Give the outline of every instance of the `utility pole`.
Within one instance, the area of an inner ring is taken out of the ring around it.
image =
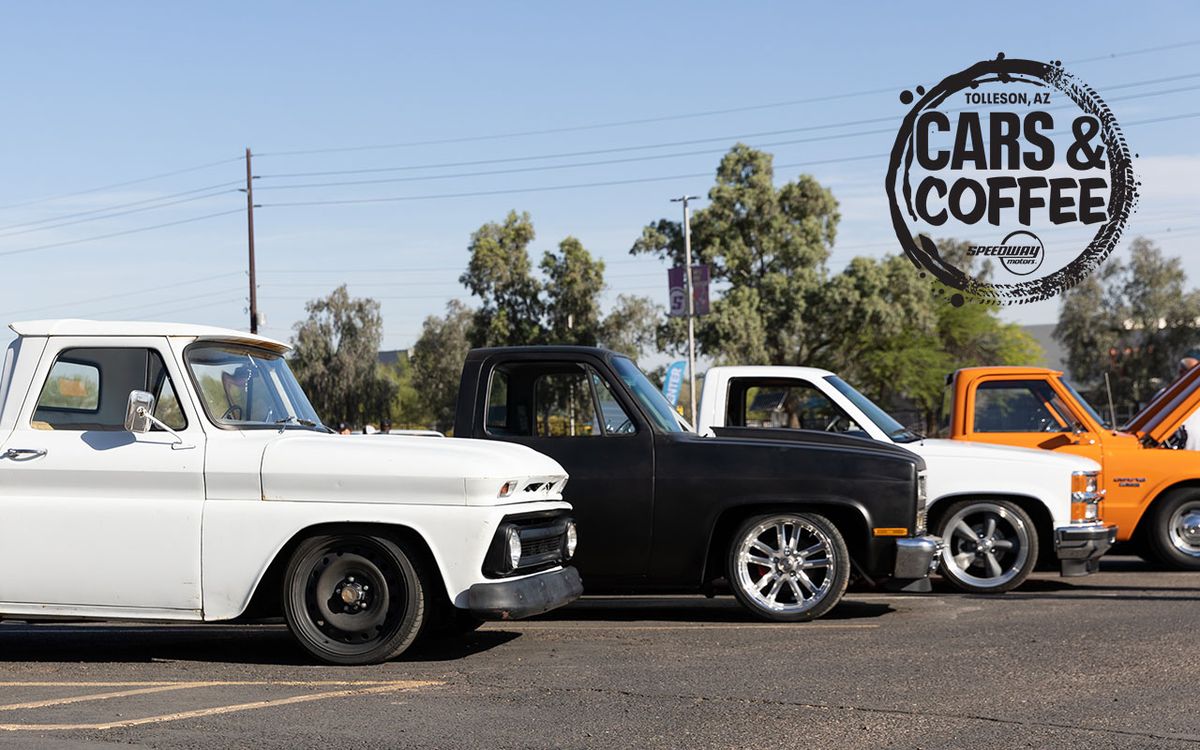
[[[688,367],[690,410],[690,418],[695,430],[698,423],[697,410],[695,366],[694,305],[694,295],[692,273],[692,258],[690,240],[690,223],[689,200],[698,200],[698,196],[690,196],[686,195],[671,199],[672,202],[681,202],[684,220],[685,276],[685,289],[687,301],[688,342]]]
[[[258,334],[258,321],[255,254],[254,231],[252,181],[251,151],[248,146],[245,151],[246,169],[246,184],[245,191],[247,195],[248,249],[249,301],[250,333]]]

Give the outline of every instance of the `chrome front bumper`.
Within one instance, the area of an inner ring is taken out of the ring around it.
[[[1077,577],[1096,572],[1099,559],[1110,550],[1116,539],[1117,525],[1093,524],[1073,524],[1056,527],[1054,531],[1055,550],[1061,566],[1061,575],[1065,577]]]
[[[928,536],[896,539],[896,557],[893,575],[894,579],[918,579],[927,578],[937,567],[944,544],[940,537]]]

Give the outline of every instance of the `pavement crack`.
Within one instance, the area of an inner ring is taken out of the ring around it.
[[[885,715],[963,720],[1035,728],[1058,729],[1107,735],[1171,741],[1200,745],[1200,736],[1077,725],[1057,722],[1015,719],[978,714],[932,711],[832,703],[818,703],[765,698],[738,698],[692,694],[652,693],[614,688],[538,686],[537,691],[545,693],[593,693],[640,699],[673,699],[683,701],[786,707]],[[510,692],[515,686],[472,680],[468,678],[466,682],[475,687],[481,687]]]

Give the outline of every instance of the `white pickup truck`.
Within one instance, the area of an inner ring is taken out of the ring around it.
[[[899,445],[921,456],[927,464],[928,528],[945,540],[939,571],[960,590],[996,594],[1020,586],[1038,562],[1039,552],[1053,548],[1064,576],[1085,575],[1096,570],[1098,559],[1114,544],[1116,527],[1099,522],[1099,464],[1087,458],[1034,450],[928,438],[909,431],[877,405],[830,371],[815,368],[783,366],[712,367],[705,375],[698,421],[701,434],[719,433],[722,427],[792,428],[853,434]]]
[[[560,495],[568,477],[557,462],[529,448],[507,443],[453,439],[344,437],[324,428],[283,358],[286,344],[232,330],[176,324],[64,320],[15,323],[0,375],[0,617],[31,620],[74,618],[214,621],[283,615],[299,644],[318,659],[337,664],[375,663],[396,656],[424,632],[465,630],[485,619],[515,618],[543,612],[578,598],[582,590],[578,573],[569,565],[577,539],[570,507]]]

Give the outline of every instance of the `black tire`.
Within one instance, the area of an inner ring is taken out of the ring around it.
[[[944,579],[960,590],[971,593],[994,594],[1007,592],[1021,585],[1028,577],[1037,563],[1039,552],[1039,537],[1038,530],[1029,515],[1017,505],[1009,501],[992,499],[970,499],[952,503],[941,515],[936,532],[945,542],[939,569]]]
[[[1144,537],[1147,549],[1154,559],[1168,567],[1181,570],[1200,570],[1200,535],[1187,531],[1188,527],[1194,529],[1200,519],[1200,488],[1180,488],[1167,493],[1157,501],[1145,520]]]
[[[780,512],[753,516],[740,525],[732,537],[727,554],[726,574],[730,586],[738,602],[760,619],[778,622],[796,622],[813,620],[827,614],[841,599],[847,587],[850,570],[850,559],[843,537],[833,523],[823,516],[809,513]],[[771,564],[758,564],[758,558]]]
[[[381,663],[400,654],[410,646],[420,631],[426,615],[426,604],[429,588],[417,557],[407,554],[401,545],[388,538],[352,533],[311,537],[301,542],[291,557],[284,578],[283,604],[285,618],[294,638],[312,656],[327,663],[341,665],[361,665]]]

